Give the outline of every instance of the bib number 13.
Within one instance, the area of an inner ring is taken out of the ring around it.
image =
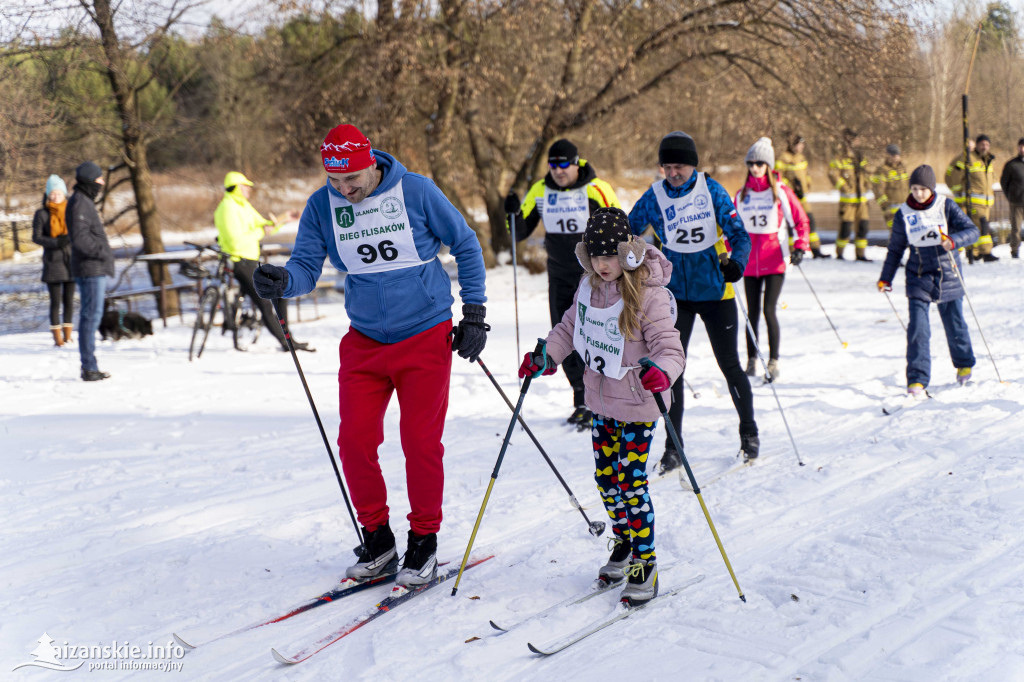
[[[383,240],[378,244],[376,248],[371,244],[366,243],[359,245],[356,250],[359,255],[362,256],[361,260],[363,263],[370,264],[376,261],[378,257],[385,261],[392,261],[398,258],[398,252],[391,240]]]
[[[674,243],[681,244],[691,244],[689,243],[699,244],[705,240],[704,226],[698,226],[690,230],[683,228],[676,229]]]

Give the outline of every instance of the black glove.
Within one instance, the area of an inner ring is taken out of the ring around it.
[[[270,264],[263,264],[253,273],[252,282],[254,288],[261,298],[268,299],[274,299],[281,298],[288,285],[289,277],[287,270],[282,267]]]
[[[70,237],[66,234],[62,234],[56,238],[56,243],[58,248],[62,248],[70,243]]]
[[[720,262],[720,268],[723,274],[724,278],[727,282],[736,282],[743,278],[743,270],[736,262],[731,259],[729,259],[722,262]]]
[[[804,251],[796,249],[791,253],[790,260],[790,264],[797,266],[799,266],[802,261],[804,257]]]
[[[521,208],[521,204],[519,199],[515,192],[510,191],[504,201],[504,207],[505,213],[514,215],[519,213]]]
[[[485,306],[473,304],[463,304],[463,319],[456,328],[451,346],[452,351],[457,352],[460,357],[475,362],[484,348],[486,340],[486,332],[491,329],[484,321],[486,311]]]

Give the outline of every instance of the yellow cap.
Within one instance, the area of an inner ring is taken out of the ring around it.
[[[224,187],[226,188],[241,185],[254,186],[253,182],[246,178],[246,176],[240,172],[232,171],[226,174],[224,181]]]

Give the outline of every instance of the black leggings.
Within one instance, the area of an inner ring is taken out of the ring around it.
[[[257,261],[242,259],[233,264],[234,276],[246,296],[250,297],[261,310],[264,324],[279,342],[284,350],[288,350],[288,345],[280,323],[271,301],[260,297],[253,287],[252,280],[253,274],[259,265]],[[285,313],[285,322],[287,325],[287,306],[282,306]]]
[[[754,417],[753,398],[749,380],[740,364],[737,348],[738,334],[738,316],[735,301],[731,299],[715,301],[684,301],[676,299],[678,313],[675,326],[680,333],[683,348],[686,353],[697,314],[702,319],[717,362],[726,380],[730,395],[740,419],[739,429],[740,435],[757,435],[758,431]],[[682,442],[682,420],[684,408],[684,381],[682,375],[672,386],[672,403],[669,410],[669,417]],[[666,432],[666,447],[674,447],[669,436]]]
[[[75,287],[75,283],[71,281],[69,282],[47,283],[50,302],[50,323],[51,327],[61,326],[62,319],[64,325],[71,325],[73,320],[73,303]],[[61,318],[61,306],[63,302],[63,318]]]
[[[748,360],[757,356],[755,343],[758,339],[759,318],[762,304],[761,297],[763,287],[764,314],[769,340],[769,359],[779,359],[780,327],[777,316],[777,305],[784,281],[785,274],[773,274],[761,277],[744,277],[744,285],[749,311],[750,322],[754,332],[754,337],[750,337],[750,330],[746,334]]]

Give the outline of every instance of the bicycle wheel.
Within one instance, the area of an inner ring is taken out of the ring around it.
[[[218,306],[220,293],[217,286],[209,286],[204,291],[200,299],[194,324],[192,337],[189,352],[189,360],[191,361],[195,358],[201,357],[209,332],[213,324],[213,319]]]
[[[233,334],[235,348],[240,351],[245,351],[257,342],[263,326],[261,311],[254,303],[249,296],[239,293],[234,302],[232,318],[234,322]]]

